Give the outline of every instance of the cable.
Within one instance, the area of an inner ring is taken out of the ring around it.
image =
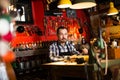
[[[104,75],[108,74],[107,73],[108,63],[108,56],[107,45],[105,41],[103,40],[105,47],[105,56],[106,54],[105,63],[106,63],[105,67],[105,71]]]

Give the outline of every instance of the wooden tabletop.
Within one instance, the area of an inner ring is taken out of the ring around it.
[[[90,64],[86,63],[78,64],[75,62],[70,63],[68,62],[61,61],[59,62],[54,62],[42,64],[42,65],[47,67],[51,67],[54,66],[52,67],[57,66],[57,67],[64,66],[74,66],[78,67],[76,66],[80,67],[81,65],[81,67],[87,65],[87,66],[91,66],[95,69],[93,70],[98,70],[97,64],[93,63],[95,64]],[[120,59],[110,59],[112,60],[108,60],[108,67],[115,65],[120,64]],[[105,68],[106,64],[106,60],[102,60],[101,63],[102,68]]]

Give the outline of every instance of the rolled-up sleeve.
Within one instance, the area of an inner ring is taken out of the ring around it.
[[[75,46],[71,44],[70,46],[72,49],[71,53],[72,52],[74,54],[80,54],[80,52],[75,49],[77,48],[73,47]]]

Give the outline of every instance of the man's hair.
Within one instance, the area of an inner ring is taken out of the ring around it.
[[[61,26],[57,28],[57,34],[59,34],[59,30],[62,29],[66,29],[68,32],[68,28],[63,26]]]

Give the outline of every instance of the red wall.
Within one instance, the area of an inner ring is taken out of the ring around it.
[[[43,23],[44,12],[44,8],[43,5],[42,0],[32,0],[32,9],[34,22],[34,25],[38,26],[42,29],[40,30],[44,30]]]
[[[44,32],[44,24],[43,20],[44,16],[44,8],[42,0],[31,0],[32,2],[32,9],[34,24],[32,25],[37,26],[42,30],[43,34]],[[38,41],[39,40],[44,41],[51,40],[55,40],[58,38],[55,36],[40,36],[42,37],[38,36],[17,36],[13,39],[12,44],[14,46],[17,44],[24,42]],[[82,21],[83,22],[88,20],[86,19],[90,16],[86,16],[86,15],[83,10],[77,10],[77,15]],[[88,36],[85,31],[82,35],[84,35],[86,38]],[[66,12],[63,12],[63,17],[66,17]]]

